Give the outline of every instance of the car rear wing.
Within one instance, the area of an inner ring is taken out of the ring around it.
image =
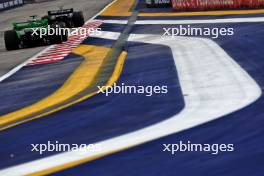
[[[57,15],[61,15],[73,13],[73,8],[69,8],[71,9],[64,9],[58,10],[48,11],[48,15],[50,16]]]
[[[15,30],[22,30],[22,29],[30,27],[29,22],[15,22],[17,23],[12,23],[14,31]]]

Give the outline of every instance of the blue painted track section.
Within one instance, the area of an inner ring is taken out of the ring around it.
[[[92,45],[106,47],[111,48],[115,42],[114,40],[100,38],[94,37],[90,37],[88,38],[81,43],[83,44]]]
[[[123,32],[124,28],[125,30],[126,25],[124,24],[115,24],[107,23],[103,23],[100,27],[102,31],[106,31],[119,32]]]
[[[252,28],[259,29],[261,29],[261,25],[262,27],[263,23],[223,23],[221,24],[190,24],[189,26],[193,28],[211,28],[209,29],[218,28],[233,28],[234,30],[234,36],[220,36],[219,34],[218,40],[230,40],[234,38],[235,37],[242,37],[245,35],[247,35],[248,31],[252,30]],[[152,34],[163,35],[165,31],[164,30],[163,28],[180,28],[180,24],[172,24],[174,25],[166,24],[152,24],[150,25],[135,25],[134,24],[132,33],[139,34]],[[201,36],[198,35],[193,37],[201,37],[212,38],[212,35],[207,37],[208,36]],[[183,24],[182,27],[187,28],[188,28],[188,24]],[[187,35],[186,35],[184,36],[189,36]]]
[[[126,16],[98,16],[94,19],[101,20],[108,20],[112,19],[123,20],[127,20],[130,18]]]
[[[0,83],[0,116],[17,110],[27,106],[33,104],[38,101],[49,95],[59,88],[82,61],[83,57],[72,54],[66,57],[65,59],[55,63],[40,65],[28,66],[23,68],[7,79]]]
[[[258,101],[243,109],[209,123],[172,135],[163,138],[119,153],[110,155],[100,159],[72,168],[53,174],[53,176],[72,175],[80,176],[84,173],[95,176],[105,176],[109,175],[120,176],[144,176],[148,175],[153,176],[173,176],[177,175],[182,176],[224,176],[263,176],[264,170],[263,166],[264,160],[264,141],[264,127],[264,98],[263,94]],[[264,84],[264,62],[263,55],[264,31],[261,29],[263,24],[251,23],[249,24],[240,24],[232,25],[226,24],[227,28],[231,26],[235,27],[236,35],[228,38],[223,37],[215,40],[234,60],[244,68],[259,85],[263,92]],[[233,143],[235,147],[235,151],[230,153],[221,153],[215,156],[205,152],[198,152],[178,153],[173,156],[166,152],[162,152],[163,148],[162,144],[177,143],[181,140],[186,142],[199,143],[207,143],[211,144],[218,143]],[[147,32],[151,30],[145,29]]]
[[[79,103],[55,113],[6,130],[0,133],[0,150],[0,169],[56,154],[56,152],[49,152],[42,155],[31,151],[31,144],[45,144],[49,141],[58,141],[62,144],[89,144],[108,139],[152,125],[167,119],[180,112],[184,107],[184,103],[171,50],[166,46],[132,42],[127,42],[125,48],[128,53],[122,73],[116,85],[126,84],[124,85],[143,86],[168,86],[168,94],[155,94],[150,97],[137,94],[111,94],[107,96],[99,94]],[[57,176],[79,175],[104,176],[208,176],[263,176],[264,170],[263,166],[264,160],[264,127],[264,99],[263,94],[257,101],[247,107],[219,119],[182,132],[161,138],[127,150],[104,157],[100,159],[58,172],[50,175]],[[45,97],[60,87],[66,79],[81,62],[83,58],[71,54],[69,57],[58,63],[49,64],[24,68],[11,77],[0,84],[0,115],[10,112],[31,104]],[[191,24],[192,27],[221,28],[234,28],[235,36],[219,36],[215,41],[242,67],[246,70],[253,79],[264,89],[264,67],[263,50],[264,36],[263,23],[239,23],[227,24]],[[170,144],[177,143],[180,141],[196,143],[221,144],[234,144],[235,152],[226,152],[215,155],[205,152],[177,152],[175,156],[163,151],[163,144]],[[191,16],[173,17],[138,17],[138,20],[170,20],[231,18],[254,17],[263,17],[264,13],[256,15]],[[179,27],[179,25],[158,25],[134,25],[131,33],[142,34],[164,34],[163,27]],[[111,47],[116,41],[91,37],[82,42],[82,44]],[[102,31],[122,32],[126,25],[114,24],[102,24]],[[169,9],[145,9],[142,0],[136,5],[136,10],[143,12],[165,12]],[[98,16],[97,19],[129,19],[126,17],[114,17]]]
[[[138,94],[112,94],[107,97],[103,94],[99,94],[87,100],[48,116],[37,119],[29,123],[25,123],[10,129],[4,131],[0,133],[0,145],[5,147],[0,148],[0,156],[1,154],[0,167],[2,168],[13,165],[54,154],[50,152],[41,156],[35,152],[30,152],[31,148],[30,144],[45,144],[49,141],[58,141],[63,144],[90,144],[136,130],[159,122],[168,118],[182,110],[184,106],[182,96],[172,55],[170,48],[158,45],[153,45],[138,43],[127,43],[128,53],[129,53],[126,59],[123,71],[117,84],[125,83],[125,85],[146,86],[153,85],[168,86],[169,94],[155,94],[150,97]],[[90,39],[98,45],[101,41],[102,46],[109,44],[108,40]],[[14,154],[15,158],[10,158],[10,154]]]

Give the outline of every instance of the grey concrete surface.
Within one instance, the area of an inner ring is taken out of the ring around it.
[[[0,19],[0,77],[16,66],[28,59],[30,57],[44,49],[46,47],[39,47],[26,49],[22,49],[14,51],[6,51],[4,43],[3,36],[4,31],[10,29],[12,22],[23,21],[27,20],[30,15],[37,15],[40,17],[46,14],[48,10],[55,10],[62,6],[65,8],[73,8],[76,10],[82,10],[84,13],[85,20],[87,20],[96,14],[108,4],[113,1],[111,0],[55,0],[46,1],[45,2],[28,4],[21,7],[5,11],[0,13],[1,18]]]

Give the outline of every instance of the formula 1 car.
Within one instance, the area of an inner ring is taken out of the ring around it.
[[[171,0],[146,0],[145,2],[148,8],[149,7],[157,7],[155,8],[164,7],[172,7],[172,3]]]
[[[57,44],[67,40],[67,34],[60,34],[48,35],[47,32],[48,28],[53,29],[54,29],[54,31],[64,25],[62,23],[54,24],[49,27],[48,24],[48,20],[46,19],[36,19],[36,16],[31,16],[31,19],[25,22],[19,22],[13,23],[13,29],[4,32],[4,38],[6,49],[7,50],[16,50],[16,49],[29,47],[45,45],[50,44]],[[40,34],[40,33],[44,33],[43,30],[45,30],[47,34],[41,35]]]
[[[67,9],[63,9],[62,6],[59,10],[49,11],[48,10],[48,15],[42,17],[42,19],[47,19],[50,25],[51,24],[57,23],[60,22],[66,23],[65,24],[67,28],[80,27],[84,25],[84,17],[82,12],[80,11],[74,11],[73,8]]]

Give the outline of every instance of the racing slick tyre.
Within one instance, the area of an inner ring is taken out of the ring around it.
[[[73,12],[72,20],[74,27],[80,27],[84,25],[84,17],[82,12],[80,11],[76,12]]]
[[[9,31],[5,31],[4,34],[4,38],[5,42],[6,50],[14,50],[19,49],[19,47],[20,41],[17,34],[15,30],[7,30]]]
[[[63,42],[62,35],[56,34],[52,35],[49,36],[50,44],[59,44]],[[51,25],[51,29],[52,27],[56,32],[56,29],[60,28],[60,25],[56,24],[52,24],[54,25]]]
[[[64,42],[68,40],[68,34],[62,34],[62,42]]]
[[[63,33],[61,34],[62,36],[62,41],[64,42],[68,40],[68,30],[63,30]],[[60,22],[58,25],[61,27],[59,28],[64,28],[65,29],[66,28],[66,24],[64,22]],[[64,32],[65,32],[65,33],[64,34]]]

